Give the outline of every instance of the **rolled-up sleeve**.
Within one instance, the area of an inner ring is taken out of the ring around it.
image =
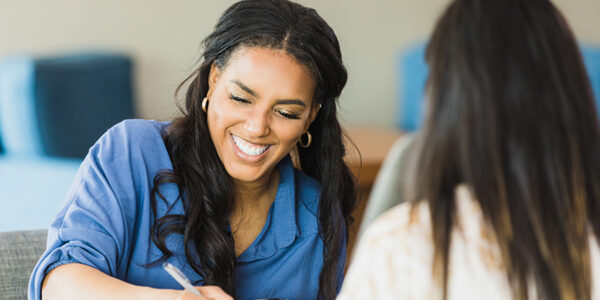
[[[121,260],[128,249],[128,236],[132,231],[134,216],[136,210],[134,186],[131,171],[131,166],[127,166],[130,151],[122,144],[127,137],[119,134],[119,128],[113,128],[94,145],[84,160],[77,174],[66,201],[48,230],[46,250],[34,268],[29,284],[29,299],[40,299],[42,283],[46,274],[53,269],[61,265],[71,263],[81,263],[97,269],[111,276],[118,277]]]

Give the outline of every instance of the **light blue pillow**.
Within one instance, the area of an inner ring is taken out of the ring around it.
[[[0,64],[0,131],[2,138],[3,146],[5,154],[32,155],[37,155],[43,152],[41,141],[38,136],[38,126],[35,114],[34,89],[34,62],[31,58],[25,57],[12,57],[3,60]]]

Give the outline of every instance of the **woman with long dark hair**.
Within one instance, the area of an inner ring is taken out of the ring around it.
[[[183,115],[172,122],[128,120],[112,128],[92,147],[81,168],[65,204],[50,228],[47,249],[34,270],[30,284],[30,299],[98,298],[113,299],[172,299],[195,296],[180,291],[181,287],[161,268],[164,261],[180,268],[195,285],[219,286],[199,288],[206,296],[220,298],[225,292],[240,299],[272,298],[305,299],[333,299],[341,286],[345,260],[346,232],[356,200],[354,179],[343,161],[345,151],[336,111],[336,101],[347,80],[336,35],[316,11],[286,0],[251,0],[237,2],[224,12],[213,32],[204,41],[204,51],[199,68],[188,78]]]
[[[549,0],[455,0],[448,7],[436,26],[427,48],[426,57],[430,70],[427,87],[427,116],[412,153],[415,163],[409,186],[412,202],[398,206],[385,214],[370,227],[362,240],[343,287],[340,299],[600,299],[600,253],[597,238],[600,231],[600,131],[592,92],[577,44],[564,18]]]

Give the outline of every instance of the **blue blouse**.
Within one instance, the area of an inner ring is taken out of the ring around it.
[[[133,284],[161,288],[182,289],[160,266],[148,268],[144,266],[163,255],[150,239],[152,220],[150,204],[150,192],[155,175],[161,170],[173,168],[160,132],[169,123],[141,120],[127,120],[109,129],[90,150],[77,174],[66,201],[49,228],[47,248],[34,269],[29,284],[29,299],[41,299],[41,283],[48,272],[59,265],[75,262],[91,266],[109,275]],[[261,232],[251,245],[237,259],[235,286],[237,299],[277,298],[298,299],[316,299],[318,294],[319,276],[323,261],[323,243],[318,233],[317,211],[320,188],[317,182],[293,167],[290,158],[286,157],[278,165],[280,177],[276,198],[271,207],[265,224]],[[203,279],[188,265],[184,252],[183,235],[173,234],[167,237],[167,244],[174,254],[168,261],[178,267],[194,282]],[[164,215],[168,206],[172,205],[171,214],[183,214],[182,201],[176,201],[179,192],[174,184],[163,184],[160,189],[168,203],[158,201],[157,215]],[[338,272],[338,292],[342,282],[345,256],[345,248],[340,257],[340,266]]]

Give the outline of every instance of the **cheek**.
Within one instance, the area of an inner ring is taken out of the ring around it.
[[[300,124],[286,124],[276,125],[273,127],[277,134],[281,143],[289,144],[288,147],[293,147],[304,132],[303,130],[304,128],[303,124],[299,123]]]
[[[228,118],[227,109],[223,107],[222,103],[211,99],[211,103],[209,105],[207,116],[207,123],[210,135],[214,145],[218,148],[221,142],[223,141],[227,127],[230,122]]]
[[[214,98],[209,105],[207,120],[208,118],[208,125],[210,130],[222,130],[227,126],[239,119],[239,114],[237,110],[233,107],[231,101],[228,99],[218,98]]]

